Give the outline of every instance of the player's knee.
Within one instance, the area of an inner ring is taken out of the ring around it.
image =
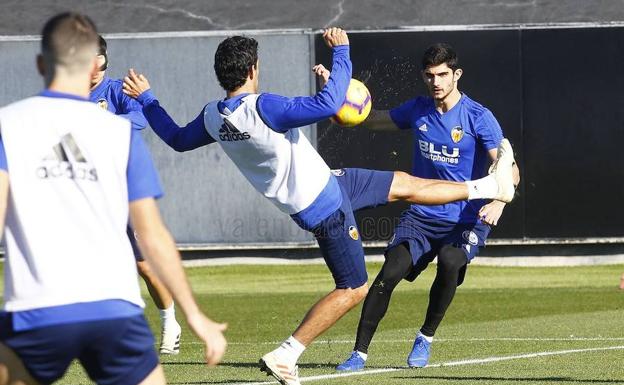
[[[363,301],[368,293],[369,288],[367,283],[364,283],[364,284],[358,287],[351,290],[351,299],[353,303],[353,305],[356,305]]]
[[[440,250],[438,257],[438,270],[442,272],[448,273],[453,272],[459,272],[462,267],[466,265],[467,261],[466,255],[460,248],[454,247],[450,245],[444,245]]]
[[[410,175],[402,171],[395,171],[394,176],[392,181],[388,198],[389,202],[400,200],[405,200],[410,196],[411,192],[408,185],[408,182]]]

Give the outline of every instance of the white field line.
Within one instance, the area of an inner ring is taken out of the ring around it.
[[[624,341],[624,337],[583,337],[539,338],[507,337],[501,337],[499,338],[438,338],[434,339],[434,343],[455,342],[530,342],[559,342],[592,341],[606,342],[613,341]],[[256,345],[279,345],[283,341],[265,341],[261,342],[228,342],[228,345],[243,345],[247,346]],[[318,340],[314,342],[315,345],[330,344],[354,344],[355,340]],[[402,343],[413,342],[413,339],[386,339],[378,340],[376,338],[373,342],[376,344],[381,343]],[[193,341],[183,343],[192,345],[196,344],[203,345],[203,342]]]
[[[563,350],[557,351],[551,351],[504,356],[496,356],[479,359],[461,360],[429,365],[421,369],[455,366],[471,365],[498,362],[511,360],[563,355],[590,352],[616,350],[624,350],[624,345],[622,346],[616,346],[592,348]],[[366,370],[355,372],[341,373],[304,377],[300,378],[300,382],[308,382],[355,376],[362,376],[407,370],[414,370],[406,367],[396,367],[394,368],[386,368],[382,369]],[[226,383],[222,385],[257,385],[276,384],[276,381],[267,381],[263,382]]]

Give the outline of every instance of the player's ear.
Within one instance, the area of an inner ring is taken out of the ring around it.
[[[459,68],[455,70],[454,75],[454,81],[457,82],[459,80],[463,73],[463,70],[460,68]]]
[[[43,56],[40,54],[39,53],[36,57],[36,64],[38,72],[41,76],[45,77],[45,66]]]
[[[254,79],[257,75],[258,71],[258,65],[259,61],[258,61],[253,65],[252,65],[249,71],[249,73],[248,75],[250,79]]]

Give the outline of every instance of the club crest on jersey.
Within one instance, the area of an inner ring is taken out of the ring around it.
[[[454,143],[458,143],[462,139],[464,135],[464,131],[461,126],[456,126],[452,128],[451,133],[451,139],[452,139]]]
[[[467,230],[462,233],[462,237],[471,245],[476,246],[478,243],[479,239],[477,235],[472,231]]]
[[[350,226],[348,232],[350,237],[354,240],[358,240],[359,238],[359,233],[356,227],[354,226]]]
[[[106,99],[102,98],[102,99],[97,100],[96,104],[100,107],[105,110],[108,110],[108,101]]]
[[[345,169],[341,169],[343,168],[339,169],[333,169],[331,170],[332,174],[333,174],[338,177],[345,175]]]

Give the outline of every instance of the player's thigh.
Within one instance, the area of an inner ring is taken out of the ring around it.
[[[163,370],[162,365],[159,364],[139,385],[162,385],[166,384],[166,381]]]
[[[1,342],[0,343],[0,385],[36,385],[40,383],[33,379],[24,366],[20,358],[8,347]]]
[[[391,171],[385,171],[356,168],[346,168],[344,169],[332,170],[342,189],[346,194],[350,202],[352,210],[356,211],[364,208],[368,208],[386,204],[389,196],[395,173]]]
[[[364,253],[358,229],[353,214],[347,202],[343,202],[343,206],[337,210],[320,224],[314,231],[319,246],[324,259],[333,276],[337,289],[358,288],[365,284],[368,278],[364,259]]]

